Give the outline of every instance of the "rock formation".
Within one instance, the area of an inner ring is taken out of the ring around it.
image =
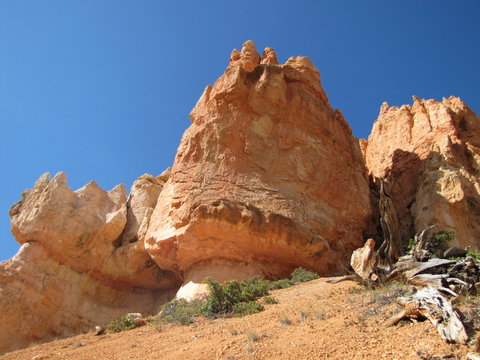
[[[233,50],[226,72],[211,86],[207,87],[191,114],[192,124],[183,137],[172,169],[157,177],[143,175],[134,183],[128,199],[123,185],[106,192],[92,182],[74,192],[68,187],[65,173],[58,173],[51,181],[49,174],[44,174],[10,211],[13,234],[22,247],[16,257],[0,264],[0,319],[7,330],[0,335],[0,351],[26,346],[29,342],[86,331],[128,312],[152,313],[177,291],[180,297],[190,299],[206,291],[199,283],[207,276],[222,280],[260,275],[272,278],[286,275],[296,267],[303,266],[324,274],[339,273],[347,263],[351,252],[363,243],[362,233],[371,214],[366,173],[360,149],[340,111],[332,109],[321,86],[318,71],[306,57],[293,57],[280,66],[273,48],[266,48],[260,58],[253,42],[247,41],[240,52]]]
[[[69,189],[65,173],[58,173],[52,180],[47,173],[22,194],[22,200],[12,206],[10,213],[13,234],[22,247],[15,257],[0,264],[0,351],[16,349],[35,341],[61,337],[92,329],[128,312],[151,314],[175,294],[188,300],[205,293],[204,277],[211,276],[220,281],[262,275],[268,278],[284,277],[299,265],[327,276],[343,272],[353,251],[362,245],[366,233],[370,233],[375,211],[371,204],[381,200],[383,228],[394,247],[385,250],[393,260],[399,255],[397,243],[430,224],[457,233],[457,245],[476,244],[480,231],[479,168],[480,120],[458,97],[441,101],[414,99],[414,106],[390,107],[384,103],[368,141],[355,139],[341,112],[331,107],[321,85],[319,72],[307,57],[293,57],[280,65],[272,48],[266,48],[261,57],[252,41],[247,41],[241,51],[233,50],[226,72],[211,86],[207,86],[190,115],[192,124],[184,133],[172,168],[157,177],[142,175],[133,185],[128,199],[123,184],[105,192],[93,182],[76,191]],[[375,261],[375,240],[370,240],[362,250],[356,251],[352,267],[368,276]],[[368,184],[368,175],[387,181],[380,190]]]
[[[32,342],[71,335],[90,330],[96,325],[105,323],[128,312],[155,313],[164,302],[174,294],[180,283],[176,274],[159,268],[145,251],[142,242],[136,241],[148,224],[148,216],[152,211],[166,177],[155,178],[145,175],[134,183],[128,202],[123,184],[106,193],[93,182],[76,191],[69,189],[65,173],[58,173],[52,180],[47,172],[36,182],[35,186],[22,194],[22,200],[12,206],[10,213],[13,235],[23,245],[17,255],[10,260],[0,263],[0,322],[2,326],[0,337],[0,350],[5,351],[23,347]]]
[[[458,98],[451,97],[440,102],[433,100],[424,100],[414,97],[413,106],[390,107],[384,102],[367,142],[361,142],[369,173],[378,178],[389,178],[391,182],[391,193],[399,219],[401,234],[404,242],[429,225],[437,224],[437,230],[455,231],[456,238],[450,245],[479,247],[480,229],[480,118]]]
[[[291,57],[284,65],[278,65],[275,53],[267,47],[261,59],[252,41],[247,41],[240,52],[233,50],[227,70],[212,86],[207,87],[190,115],[192,123],[183,136],[169,179],[160,195],[145,238],[145,248],[160,267],[183,274],[184,283],[201,281],[208,275],[221,281],[234,277],[248,277],[257,274],[272,278],[286,275],[296,267],[303,266],[323,274],[333,274],[342,271],[352,251],[363,243],[362,233],[371,214],[368,187],[360,149],[340,111],[332,109],[321,86],[318,71],[307,57]]]

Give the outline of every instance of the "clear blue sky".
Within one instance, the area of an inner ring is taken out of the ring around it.
[[[480,1],[405,0],[401,1],[370,0],[314,1],[227,1],[65,0],[49,1],[0,0],[0,260],[10,257],[19,249],[10,233],[8,210],[43,172],[67,172],[70,186],[76,189],[93,179],[106,190],[121,182],[130,187],[135,178],[146,172],[156,175],[171,165],[182,133],[189,125],[189,113],[207,84],[212,84],[225,69],[232,49],[241,47],[244,41],[253,39],[260,53],[267,46],[274,47],[281,63],[291,56],[302,55],[310,57],[320,71],[323,85],[333,107],[341,109],[357,137],[367,137],[383,100],[395,106],[411,102],[411,96],[440,99],[444,96],[457,95],[476,111],[480,113],[480,27]]]

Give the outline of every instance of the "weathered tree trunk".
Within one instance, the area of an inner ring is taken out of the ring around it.
[[[413,255],[416,260],[421,261],[425,261],[432,257],[433,254],[429,251],[427,250],[427,246],[429,238],[429,233],[432,228],[436,226],[435,225],[431,225],[419,233],[415,234],[415,245],[413,251]]]
[[[431,287],[427,287],[420,290],[415,294],[409,297],[398,299],[399,304],[405,308],[402,311],[387,321],[386,325],[390,326],[395,324],[405,317],[417,317],[421,316],[427,318],[437,329],[440,335],[445,341],[466,344],[468,337],[464,326],[457,313],[453,308],[449,300],[441,295],[439,291]]]
[[[380,209],[380,222],[384,237],[384,241],[378,251],[380,258],[379,265],[389,268],[397,261],[401,254],[402,250],[401,245],[400,226],[397,214],[390,192],[390,186],[388,180],[381,180],[379,205]]]

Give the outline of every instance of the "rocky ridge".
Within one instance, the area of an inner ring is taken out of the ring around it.
[[[26,347],[31,342],[80,333],[128,312],[156,313],[162,304],[176,294],[189,300],[205,292],[202,280],[209,275],[221,281],[258,275],[273,279],[283,277],[296,267],[302,266],[324,275],[343,273],[353,251],[363,245],[368,234],[380,240],[378,201],[379,181],[388,182],[403,241],[430,224],[457,234],[454,244],[478,247],[479,217],[479,118],[459,98],[451,97],[440,102],[415,98],[413,106],[391,107],[383,105],[368,141],[355,139],[341,112],[332,108],[320,82],[320,73],[307,57],[293,57],[280,65],[272,48],[266,48],[261,57],[252,41],[247,41],[241,51],[233,50],[225,73],[211,86],[207,86],[190,115],[192,124],[184,133],[172,168],[156,177],[145,174],[135,181],[128,198],[123,184],[105,192],[93,182],[76,191],[69,189],[65,173],[43,175],[10,210],[12,232],[22,247],[15,257],[0,264],[0,321],[8,325],[0,337],[0,351]]]

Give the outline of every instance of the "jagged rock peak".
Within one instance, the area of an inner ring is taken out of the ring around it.
[[[233,50],[230,57],[230,66],[237,64],[241,64],[244,69],[248,71],[252,71],[256,66],[260,64],[260,56],[255,46],[254,42],[251,40],[249,40],[244,43],[242,48],[240,52],[236,49]]]
[[[261,64],[271,64],[278,65],[277,55],[273,49],[269,47],[268,47],[266,48],[265,48],[262,55]]]
[[[221,102],[228,103],[232,106],[243,107],[247,101],[259,114],[266,111],[270,114],[284,111],[287,96],[285,91],[288,87],[307,86],[310,92],[321,101],[328,111],[335,112],[335,117],[339,124],[351,134],[351,130],[340,111],[332,109],[320,82],[320,73],[308,57],[300,56],[290,57],[285,64],[278,64],[275,52],[270,48],[265,49],[261,61],[253,41],[248,40],[244,45],[241,52],[234,49],[230,58],[230,63],[225,72],[220,78],[216,80],[213,86],[207,85],[204,91],[190,115],[192,122],[202,124],[213,118],[207,115],[205,110],[217,105]],[[246,92],[252,92],[251,100],[245,99]]]
[[[249,40],[244,43],[242,48],[240,52],[236,49],[233,50],[230,57],[230,66],[237,64],[241,64],[244,69],[250,72],[254,70],[257,65],[262,64],[269,64],[278,65],[277,57],[275,51],[269,47],[265,48],[261,58],[253,41]]]

